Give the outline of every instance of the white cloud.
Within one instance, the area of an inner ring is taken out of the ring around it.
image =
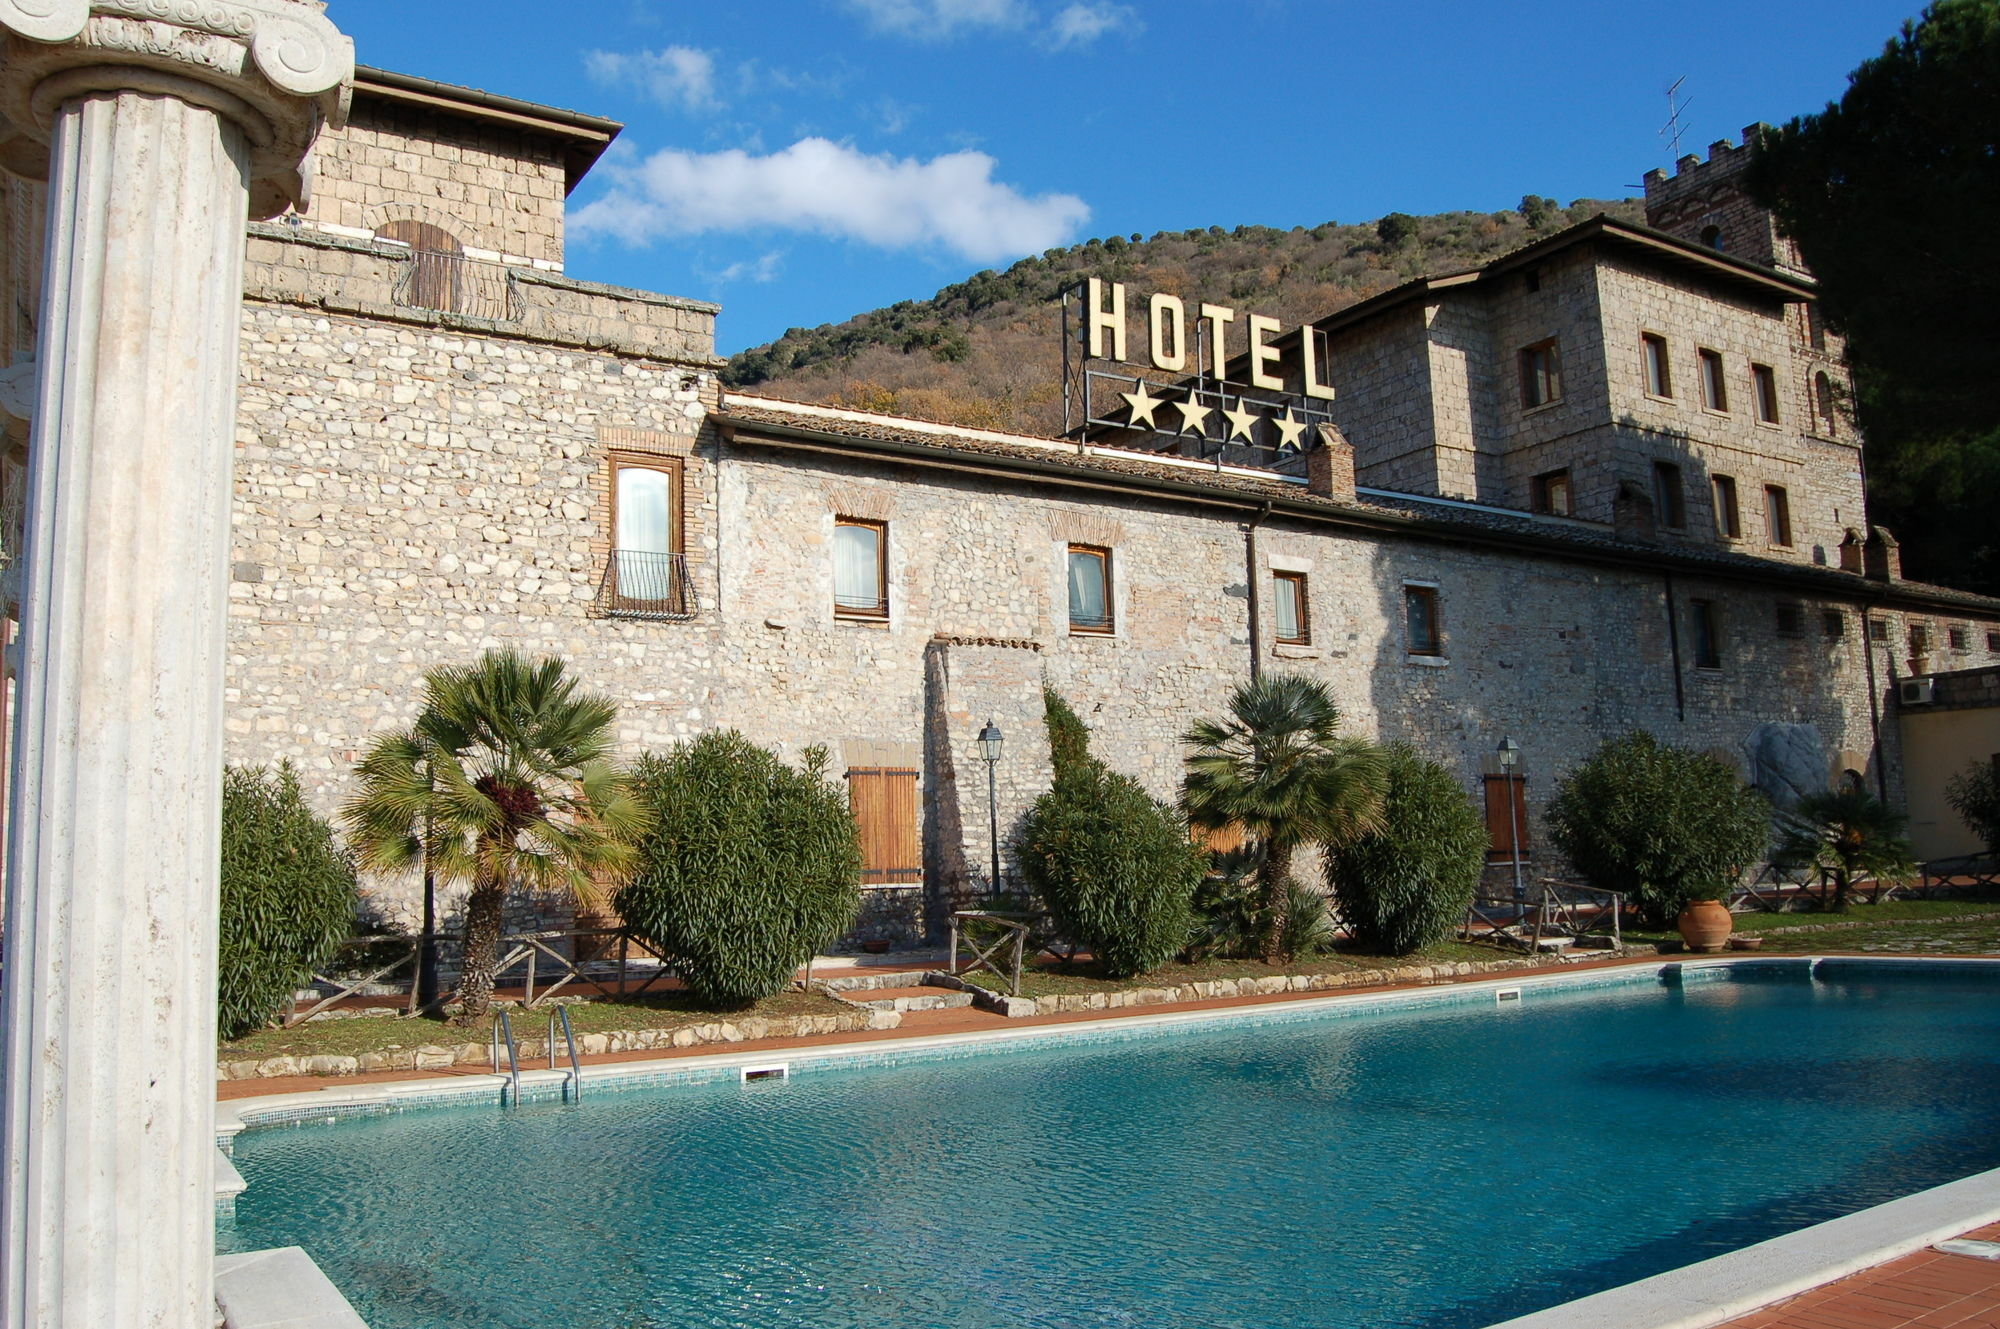
[[[660,104],[672,109],[707,110],[719,105],[715,89],[716,68],[713,56],[708,52],[684,46],[670,46],[657,51],[645,50],[629,53],[593,50],[585,54],[588,76],[602,85],[635,85]]]
[[[1056,15],[1049,29],[1049,43],[1057,48],[1087,45],[1106,33],[1116,30],[1138,31],[1143,26],[1134,8],[1123,4],[1097,2],[1069,4]]]
[[[992,178],[997,162],[985,153],[962,151],[924,160],[867,154],[822,138],[806,138],[779,152],[757,157],[737,149],[704,155],[666,148],[632,166],[613,166],[611,192],[575,211],[571,231],[581,238],[609,236],[635,245],[669,236],[770,227],[850,239],[889,249],[940,248],[972,261],[994,261],[1063,244],[1087,218],[1090,209],[1073,194],[1026,195]]]
[[[861,12],[877,30],[926,39],[938,39],[951,36],[964,29],[1019,27],[1027,21],[1028,14],[1020,0],[847,0],[851,7]]]
[[[745,280],[760,284],[774,281],[780,272],[784,255],[782,251],[771,251],[754,260],[746,260],[731,264],[712,275],[712,279],[717,285],[729,284]]]

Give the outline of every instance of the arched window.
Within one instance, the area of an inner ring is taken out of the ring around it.
[[[1711,224],[1703,228],[1700,234],[1700,243],[1705,246],[1721,253],[1725,248],[1721,226]]]
[[[1821,431],[1826,437],[1834,436],[1836,424],[1836,413],[1834,393],[1830,376],[1822,370],[1814,375],[1814,404]]]
[[[456,312],[461,310],[462,247],[457,238],[434,224],[412,219],[399,219],[385,223],[376,230],[377,238],[407,243],[412,251],[411,269],[397,290],[397,302],[411,307]]]

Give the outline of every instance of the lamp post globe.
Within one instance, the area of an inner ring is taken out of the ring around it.
[[[1497,759],[1507,790],[1510,859],[1512,868],[1514,897],[1518,907],[1524,907],[1526,894],[1522,868],[1521,848],[1522,832],[1522,810],[1519,805],[1519,782],[1515,774],[1520,761],[1521,747],[1511,736],[1504,736],[1496,750]]]

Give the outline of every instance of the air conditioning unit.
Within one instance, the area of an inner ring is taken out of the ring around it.
[[[1903,680],[1900,684],[1900,701],[1902,705],[1909,706],[1929,705],[1935,703],[1935,680],[1930,677]]]

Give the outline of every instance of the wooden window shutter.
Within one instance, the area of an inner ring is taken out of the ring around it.
[[[862,885],[911,884],[921,882],[923,869],[917,770],[908,769],[856,768],[849,770],[850,802],[858,827],[863,860]]]
[[[1190,827],[1192,841],[1209,851],[1219,853],[1233,852],[1242,848],[1247,840],[1242,824],[1233,822],[1225,826],[1209,829]]]
[[[436,225],[412,219],[388,221],[376,230],[376,236],[409,244],[413,252],[408,301],[414,307],[451,312],[460,310],[460,259],[463,248],[454,236]]]
[[[1488,774],[1483,777],[1486,820],[1489,837],[1488,862],[1512,861],[1516,843],[1520,845],[1520,857],[1525,860],[1531,855],[1527,832],[1527,810],[1526,777],[1521,775]],[[1511,779],[1513,786],[1511,804],[1508,785]]]

